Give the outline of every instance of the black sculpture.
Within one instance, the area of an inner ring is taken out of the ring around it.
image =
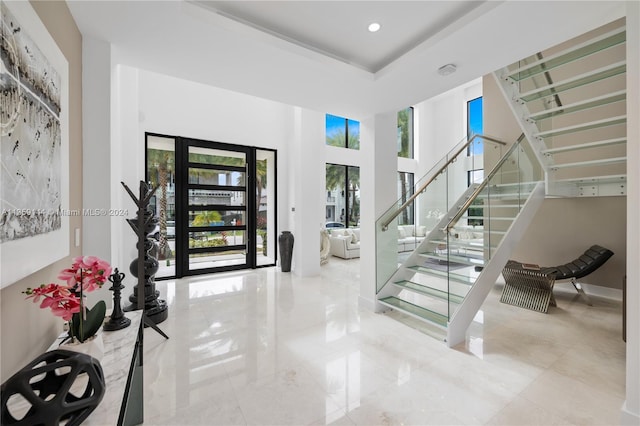
[[[158,187],[151,189],[147,183],[140,180],[139,197],[136,197],[124,182],[120,182],[138,207],[136,219],[127,219],[127,221],[138,237],[138,256],[130,265],[130,273],[139,280],[133,292],[129,299],[131,305],[125,307],[123,311],[130,311],[144,309],[144,325],[151,327],[164,337],[169,337],[156,326],[168,318],[168,307],[165,300],[158,299],[160,293],[155,288],[155,274],[159,267],[157,257],[157,241],[151,236],[155,231],[158,220],[149,208],[149,202]]]
[[[104,331],[113,331],[125,328],[129,326],[131,322],[130,318],[125,317],[121,307],[121,290],[125,287],[122,283],[125,274],[119,272],[117,268],[116,267],[112,275],[110,275],[109,280],[113,285],[108,289],[114,293],[114,305],[112,313],[109,320],[103,326]]]
[[[105,393],[104,373],[98,360],[86,354],[58,349],[40,355],[2,384],[1,391],[1,425],[37,425],[51,426],[66,422],[67,426],[80,425],[100,403]],[[16,418],[7,405],[12,397],[19,399],[18,394],[31,405],[23,417]],[[83,383],[84,388],[81,393],[77,387]]]

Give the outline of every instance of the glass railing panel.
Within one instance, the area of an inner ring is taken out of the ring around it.
[[[461,275],[473,283],[480,274],[484,265],[489,262],[501,242],[537,183],[543,179],[543,170],[536,158],[533,150],[527,141],[516,144],[506,158],[502,159],[499,167],[491,171],[488,177],[467,210],[449,230],[446,236],[447,263],[452,266],[447,272],[449,285],[460,280]],[[457,296],[449,298],[449,316],[453,314],[461,302]],[[466,266],[459,265],[467,260]]]
[[[376,287],[378,292],[408,256],[439,225],[446,224],[445,216],[455,205],[463,203],[460,199],[469,186],[469,181],[481,182],[484,176],[481,171],[484,167],[485,157],[495,157],[496,161],[501,157],[505,144],[494,141],[478,134],[470,139],[461,141],[423,177],[416,183],[413,191],[415,195],[413,201],[405,196],[396,201],[376,222],[376,248],[377,262],[376,277],[377,283]],[[407,223],[408,217],[415,217],[414,223]],[[442,230],[435,237],[445,238]],[[403,214],[410,209],[414,211],[413,215]]]
[[[415,210],[415,223],[408,225],[399,225],[399,220],[403,213],[392,219],[401,206],[400,200],[376,222],[377,285],[378,292],[403,262],[416,248],[421,242],[442,220],[448,210],[447,169],[435,177],[427,187],[420,192],[411,205],[406,206]],[[390,219],[391,221],[384,229],[385,225]]]

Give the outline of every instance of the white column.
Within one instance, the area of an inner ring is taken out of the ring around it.
[[[376,244],[395,244],[397,249],[397,234],[389,232],[380,234],[386,241],[376,241],[376,230],[375,221],[381,215],[397,200],[397,111],[378,115],[361,121],[360,132],[360,144],[362,155],[362,163],[360,171],[361,193],[361,239],[360,260],[361,264],[360,305],[371,310],[377,310],[376,303],[376,271],[380,266],[376,264]],[[391,262],[396,263],[398,259],[394,258]]]
[[[291,152],[289,157],[290,179],[289,186],[293,195],[290,199],[290,229],[279,229],[292,231],[295,239],[292,263],[292,271],[299,276],[311,276],[320,274],[320,231],[324,224],[324,213],[325,173],[324,169],[325,121],[325,114],[305,109],[296,108],[294,114],[294,133]],[[285,182],[278,187],[286,188]]]
[[[111,44],[85,36],[83,43],[83,157],[83,229],[82,243],[84,255],[93,255],[111,261],[111,226],[108,212],[111,207],[111,159],[110,154],[111,132]]]
[[[640,267],[638,263],[640,256],[640,225],[637,218],[640,207],[640,119],[640,101],[639,97],[640,89],[640,83],[638,77],[640,73],[640,3],[630,0],[626,3],[627,11],[626,23],[627,31],[627,72],[627,176],[628,182],[627,205],[627,312],[626,373],[626,399],[622,408],[621,419],[621,425],[640,425],[640,285]]]
[[[129,264],[139,255],[136,247],[137,237],[125,219],[135,219],[137,208],[133,201],[125,191],[121,182],[125,182],[137,197],[139,193],[139,182],[145,178],[145,144],[144,131],[140,128],[144,118],[139,106],[138,69],[119,65],[115,69],[113,75],[114,96],[111,147],[111,192],[113,211],[117,213],[111,219],[111,229],[112,255],[113,265],[128,276],[127,283],[135,281],[135,277],[131,276],[129,272]],[[119,214],[126,211],[126,215]]]

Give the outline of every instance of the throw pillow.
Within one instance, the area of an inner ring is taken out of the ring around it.
[[[358,243],[358,239],[356,235],[354,234],[356,233],[352,233],[351,242],[353,244],[354,244]]]

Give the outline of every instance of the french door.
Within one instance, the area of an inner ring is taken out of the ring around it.
[[[169,190],[173,183],[173,205],[165,219],[165,226],[160,219],[159,241],[168,240],[169,248],[164,255],[172,257],[173,265],[168,257],[166,264],[160,261],[161,267],[157,277],[179,277],[198,274],[275,265],[276,260],[275,239],[267,237],[275,235],[275,151],[209,141],[147,134],[147,173],[153,177],[154,169],[148,158],[166,158],[155,153],[154,149],[161,147],[168,149],[167,139],[173,142],[174,151],[173,180],[165,178],[163,183]],[[163,203],[157,205],[167,205],[166,196],[163,192]],[[163,215],[163,209],[157,209],[156,214]]]

